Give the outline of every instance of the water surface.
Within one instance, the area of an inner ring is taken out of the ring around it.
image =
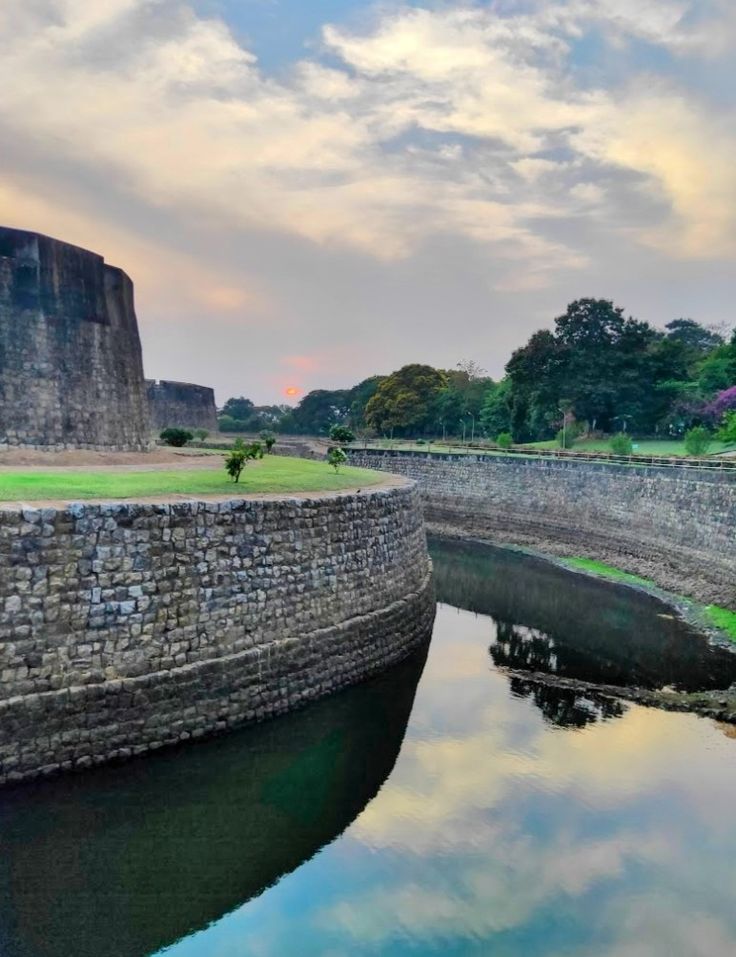
[[[593,592],[600,617],[589,613],[577,631],[575,608],[591,607],[589,581],[561,572],[545,590],[535,565],[482,550],[455,555],[442,545],[434,550],[442,603],[425,667],[420,655],[385,676],[287,717],[232,736],[83,776],[12,791],[0,797],[0,953],[13,957],[132,957],[157,952],[172,957],[346,957],[356,955],[543,957],[720,957],[736,953],[736,742],[733,729],[700,718],[596,700],[595,694],[562,694],[507,675],[496,664],[499,646],[508,644],[508,627],[530,629],[578,652],[588,668],[603,659],[617,674],[627,671],[627,654],[615,652],[614,636],[634,651],[647,635],[658,652],[635,654],[635,669],[655,681],[686,681],[686,668],[666,662],[658,671],[654,658],[686,640],[660,609],[610,586]],[[522,581],[517,588],[488,580],[509,570]],[[684,658],[711,673],[703,649]]]

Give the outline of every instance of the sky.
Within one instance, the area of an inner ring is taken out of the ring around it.
[[[448,369],[470,358],[499,378],[512,351],[581,296],[608,297],[630,314],[659,326],[681,316],[732,327],[736,249],[736,4],[727,0],[494,0],[479,2],[330,0],[1,0],[0,19],[0,222],[91,248],[127,271],[135,283],[146,375],[214,385],[219,402],[242,393],[258,403],[285,402],[286,389],[341,388],[415,360]]]

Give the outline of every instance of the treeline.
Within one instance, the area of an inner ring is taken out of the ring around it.
[[[284,433],[325,435],[334,424],[347,424],[359,435],[486,437],[493,439],[505,432],[517,443],[554,438],[564,421],[569,434],[629,432],[639,435],[679,436],[697,424],[713,428],[736,421],[736,331],[728,341],[718,332],[689,319],[675,319],[662,330],[625,315],[608,300],[583,299],[570,304],[564,314],[555,320],[554,329],[536,331],[525,345],[514,352],[500,381],[496,382],[474,361],[460,363],[456,369],[442,370],[419,364],[408,365],[387,376],[374,376],[347,390],[313,390],[294,409],[284,406],[255,407],[248,399],[229,399],[220,420],[223,431],[255,431],[266,428]]]

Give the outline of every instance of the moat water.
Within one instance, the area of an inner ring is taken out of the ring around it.
[[[229,736],[130,763],[0,793],[0,954],[4,957],[347,957],[358,955],[545,957],[719,957],[736,953],[736,729],[693,716],[669,713],[533,684],[522,672],[543,671],[609,683],[688,688],[730,685],[736,656],[714,650],[653,599],[502,550],[438,543],[433,548],[440,604],[431,648],[383,676],[291,715]]]

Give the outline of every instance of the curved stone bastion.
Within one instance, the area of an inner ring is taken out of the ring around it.
[[[655,467],[516,456],[365,450],[350,450],[351,464],[397,473],[415,480],[421,490],[430,531],[536,548],[546,553],[600,560],[653,581],[666,590],[705,602],[736,608],[736,476],[729,472],[683,465]]]
[[[434,616],[434,597],[419,495],[412,482],[357,492],[298,498],[182,502],[173,504],[73,504],[59,508],[7,508],[0,511],[0,783],[101,763],[270,717],[367,677],[395,663],[428,639]]]

